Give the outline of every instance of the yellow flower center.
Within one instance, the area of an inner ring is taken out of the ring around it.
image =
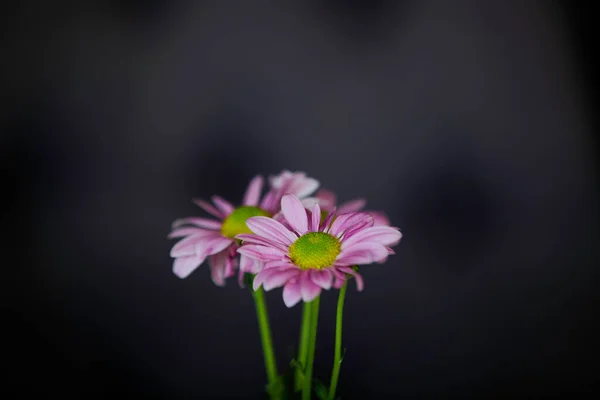
[[[296,240],[289,248],[289,255],[292,262],[302,269],[322,269],[331,266],[341,251],[341,243],[334,237],[328,233],[320,232],[309,232]]]
[[[223,222],[221,229],[221,233],[228,238],[233,238],[239,234],[250,234],[253,232],[246,226],[246,220],[251,217],[262,216],[271,217],[271,214],[266,211],[254,206],[242,206],[235,209]]]

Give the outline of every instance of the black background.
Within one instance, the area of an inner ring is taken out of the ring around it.
[[[274,174],[285,168],[305,171],[346,200],[365,195],[371,208],[384,209],[405,237],[387,264],[362,268],[367,290],[359,294],[351,287],[346,306],[344,344],[349,350],[343,364],[339,390],[344,399],[391,398],[538,396],[592,393],[597,376],[596,281],[599,256],[596,98],[595,29],[591,3],[436,1],[187,2],[188,1],[14,2],[2,11],[2,44],[0,132],[2,183],[2,390],[11,395],[54,394],[69,398],[106,398],[119,394],[158,398],[260,398],[265,379],[253,306],[249,293],[230,281],[225,289],[213,286],[205,265],[184,281],[172,275],[167,234],[173,219],[200,213],[188,200],[217,193],[236,202],[255,173]],[[299,329],[300,307],[287,310],[277,289],[268,297],[280,367],[288,361]],[[332,364],[335,294],[323,295],[316,372],[326,381]]]

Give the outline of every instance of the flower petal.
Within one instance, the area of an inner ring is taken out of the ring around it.
[[[317,198],[320,205],[324,210],[330,210],[336,206],[337,198],[334,192],[327,189],[320,189],[315,196]]]
[[[287,246],[291,245],[297,238],[297,237],[294,233],[287,229],[280,223],[271,218],[260,216],[248,218],[246,221],[246,225],[256,234],[274,242]]]
[[[204,262],[205,258],[195,255],[190,256],[180,257],[174,260],[173,269],[173,273],[180,278],[183,279],[187,277],[200,265]]]
[[[372,223],[372,218],[369,214],[365,213],[349,213],[345,214],[338,214],[337,218],[333,222],[329,231],[330,234],[338,237],[347,230],[351,228],[360,223],[364,223],[366,221]]]
[[[227,216],[233,212],[234,208],[234,206],[230,203],[224,199],[219,196],[214,195],[216,196],[212,196],[212,200],[213,202],[221,212],[224,216]]]
[[[315,179],[311,178],[307,178],[303,172],[302,175],[296,175],[293,182],[285,193],[288,194],[293,194],[300,198],[306,197],[315,191],[319,187],[320,183]]]
[[[291,270],[293,266],[288,263],[286,266],[278,268],[264,268],[258,272],[254,279],[253,284],[253,288],[255,291],[268,280],[269,280],[272,275],[284,270]]]
[[[282,212],[285,218],[291,226],[294,229],[301,235],[307,232],[308,228],[308,223],[307,214],[306,210],[300,201],[296,196],[292,195],[287,195],[282,198],[281,203]]]
[[[286,254],[288,250],[288,247],[281,244],[282,243],[275,242],[261,236],[253,234],[239,234],[234,238],[241,240],[243,244],[242,245],[250,244],[254,244],[272,247],[274,247],[280,250]]]
[[[315,203],[312,209],[312,212],[311,217],[312,223],[309,229],[313,232],[319,232],[319,228],[321,217],[321,209],[318,203]]]
[[[389,256],[389,254],[386,247],[378,243],[370,242],[365,243],[361,242],[353,245],[341,251],[336,260],[334,265],[344,266],[355,265],[360,265],[371,264]]]
[[[232,267],[228,261],[229,256],[228,251],[222,251],[218,253],[210,256],[208,259],[209,266],[211,270],[211,277],[215,285],[220,286],[225,286],[225,279],[230,276],[231,276],[231,272],[228,267]]]
[[[205,218],[195,217],[188,217],[186,218],[177,219],[173,222],[172,227],[174,229],[180,226],[188,224],[197,226],[203,228],[221,230],[222,222],[209,219]]]
[[[287,282],[296,277],[302,272],[299,269],[291,267],[293,268],[276,269],[272,270],[273,272],[266,277],[263,282],[263,290],[268,291],[278,287],[284,286]]]
[[[259,260],[249,257],[243,254],[241,254],[240,258],[239,267],[242,272],[256,274],[262,269],[263,263]]]
[[[213,231],[204,231],[189,236],[181,240],[174,245],[170,253],[171,257],[178,257],[187,255],[191,255],[196,252],[194,251],[190,254],[190,245],[193,250],[196,244],[203,241],[210,240],[216,237],[220,237],[220,235]]]
[[[377,211],[367,211],[373,218],[374,222],[374,226],[388,226],[390,225],[390,221],[388,217],[387,217],[385,213]]]
[[[290,281],[284,286],[283,293],[283,297],[284,303],[286,307],[290,308],[297,304],[301,300],[302,296],[299,282],[294,282]]]
[[[396,228],[385,226],[374,226],[366,228],[346,239],[342,240],[342,248],[344,248],[360,242],[376,242],[389,247],[398,244],[402,236],[401,232]]]
[[[185,228],[181,228],[173,230],[168,236],[169,240],[170,239],[189,236],[194,234],[203,232],[204,230],[199,228],[193,227],[183,227]]]
[[[229,246],[234,243],[232,239],[221,236],[217,236],[212,238],[205,240],[200,241],[195,244],[195,251],[197,255],[204,257],[220,252],[225,249]]]
[[[264,181],[263,177],[257,174],[251,181],[244,196],[243,201],[243,205],[250,206],[256,206],[259,200]]]
[[[302,298],[304,302],[309,302],[315,299],[319,295],[321,291],[321,287],[313,282],[310,276],[310,270],[304,271],[303,272],[299,280]]]
[[[301,202],[303,206],[304,207],[309,210],[317,203],[319,202],[319,199],[315,197],[307,197],[303,199],[302,198]]]
[[[280,205],[278,193],[278,189],[271,189],[263,198],[260,204],[260,208],[264,210],[268,211],[272,213],[276,213]]]
[[[200,199],[195,199],[191,201],[208,213],[220,219],[223,219],[223,214],[212,205],[204,200]]]
[[[310,277],[313,282],[322,288],[327,290],[331,288],[332,284],[333,275],[329,269],[322,270],[310,270]]]
[[[362,276],[351,268],[347,267],[338,267],[338,269],[342,272],[352,275],[356,280],[357,290],[361,292],[364,288],[364,282]]]
[[[334,207],[328,214],[324,221],[323,222],[320,227],[320,231],[323,231],[327,232],[331,229],[332,223],[334,219],[337,215],[336,212],[336,208]]]
[[[347,221],[349,225],[343,234],[343,238],[348,238],[356,233],[361,231],[369,227],[372,227],[374,222],[373,218],[370,214],[366,213],[357,213],[358,215],[362,215],[363,219],[357,219],[354,223],[350,225],[350,220]]]
[[[264,269],[281,268],[292,268],[290,267],[298,268],[292,263],[286,259],[287,260],[275,261],[271,261],[265,262]]]
[[[366,200],[361,198],[359,198],[344,203],[338,206],[338,214],[342,214],[361,211],[360,210],[366,205]]]
[[[246,244],[238,248],[237,252],[251,258],[260,260],[265,261],[280,261],[284,259],[286,254],[280,250],[274,247],[269,247],[260,245]]]

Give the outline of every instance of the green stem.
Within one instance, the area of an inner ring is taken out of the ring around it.
[[[312,375],[316,344],[316,340],[318,320],[319,310],[320,296],[313,300],[310,304],[311,311],[310,312],[310,320],[309,343],[307,351],[307,359],[304,377],[302,395],[302,400],[310,400],[311,398]]]
[[[302,318],[301,333],[299,345],[298,361],[303,369],[297,368],[295,372],[295,391],[300,391],[303,386],[303,375],[306,368],[306,359],[308,347],[310,329],[311,317],[311,307],[309,303],[303,303],[303,313]]]
[[[334,360],[331,380],[328,399],[333,400],[335,396],[341,365],[342,349],[342,331],[343,309],[347,285],[347,280],[340,290],[338,299],[336,320],[335,343]]]
[[[252,293],[255,301],[262,346],[266,371],[270,387],[275,388],[276,383],[279,379],[277,369],[273,347],[270,327],[264,293],[262,287]],[[271,398],[277,398],[280,396],[273,394]]]

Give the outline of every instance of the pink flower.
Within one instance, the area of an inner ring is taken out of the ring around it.
[[[318,202],[321,208],[322,212],[329,213],[334,211],[339,215],[347,213],[362,211],[366,204],[366,200],[361,198],[354,199],[344,203],[337,205],[337,197],[334,192],[326,189],[321,189],[312,197],[307,198],[302,201],[306,208],[311,209],[315,202]],[[365,212],[371,215],[374,220],[374,226],[389,226],[390,222],[387,216],[383,212],[370,210],[366,210]]]
[[[262,262],[241,255],[238,260],[236,235],[251,232],[246,223],[247,218],[257,216],[270,217],[279,211],[281,196],[292,193],[302,197],[309,195],[317,189],[319,184],[315,179],[306,177],[302,172],[293,173],[285,171],[270,179],[278,183],[260,200],[264,179],[260,176],[253,177],[247,189],[241,206],[236,207],[219,196],[212,196],[213,205],[199,198],[193,202],[215,218],[189,217],[174,221],[169,238],[184,238],[173,246],[170,255],[174,258],[173,273],[182,279],[187,277],[208,258],[212,280],[218,286],[224,286],[226,278],[233,276],[239,265],[239,280],[242,285],[243,272],[256,273],[262,266]]]
[[[394,251],[389,247],[398,244],[402,236],[397,228],[386,226],[373,226],[373,217],[366,213],[329,214],[325,221],[321,222],[321,210],[318,202],[313,205],[312,212],[308,211],[295,195],[285,195],[280,202],[285,225],[272,218],[258,216],[247,219],[247,224],[254,234],[241,234],[236,237],[244,242],[237,251],[246,256],[264,262],[264,266],[255,277],[253,285],[255,291],[261,286],[267,291],[283,286],[283,298],[287,307],[292,307],[301,300],[308,302],[318,297],[322,289],[340,288],[346,280],[348,273],[356,278],[358,291],[363,289],[362,276],[353,270],[352,266],[384,261]]]

